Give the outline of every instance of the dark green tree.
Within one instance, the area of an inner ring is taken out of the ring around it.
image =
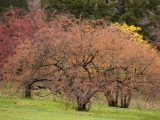
[[[22,9],[27,10],[27,5],[26,0],[0,0],[0,13],[5,12],[12,7],[14,7]]]
[[[152,40],[154,40],[154,36],[152,33],[153,29],[157,27],[155,23],[160,19],[160,0],[41,0],[43,8],[49,13],[56,9],[57,11],[62,12],[69,12],[73,14],[78,18],[93,19],[104,18],[109,22],[117,22],[122,23],[124,22],[130,25],[133,25],[142,27],[142,34]],[[7,10],[11,7],[16,7],[21,8],[25,10],[27,10],[27,0],[0,0],[0,12],[3,12]]]
[[[118,22],[122,23],[124,22],[130,25],[132,25],[141,26],[143,30],[142,33],[143,35],[149,37],[147,38],[153,39],[154,36],[151,33],[151,32],[155,26],[155,22],[160,18],[160,0],[42,0],[43,4],[47,11],[51,11],[55,9],[56,9],[61,12],[69,12],[73,14],[77,17],[88,18],[90,19],[105,18],[108,20],[106,21],[114,22]]]

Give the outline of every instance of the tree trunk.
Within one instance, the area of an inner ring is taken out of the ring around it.
[[[116,102],[117,101],[112,100],[108,100],[108,106],[111,107],[117,107],[118,106]]]
[[[33,15],[34,20],[37,21],[43,21],[45,18],[45,14],[44,9],[43,9],[41,4],[41,0],[27,0],[27,5],[29,10]]]
[[[41,0],[27,0],[27,4],[29,11],[34,12],[42,10],[41,7]]]
[[[87,104],[85,103],[78,103],[78,107],[77,110],[80,111],[87,111],[87,106],[86,108]]]
[[[32,95],[31,97],[31,91],[32,85],[30,84],[26,84],[25,86],[24,97],[30,99],[31,99]]]
[[[121,108],[128,108],[131,100],[131,92],[130,91],[125,95],[121,94]]]
[[[89,100],[96,94],[97,90],[90,91],[92,90],[90,88],[88,91],[84,91],[78,87],[75,87],[74,89],[74,93],[76,98],[77,106],[77,111],[85,111],[90,110],[86,107],[90,107],[86,105],[91,101]]]
[[[2,74],[1,69],[0,71],[0,81],[4,80],[1,78],[3,77]]]
[[[89,103],[89,99],[85,98],[80,96],[81,97],[77,97],[77,111],[87,111],[87,104]]]
[[[118,107],[118,102],[119,92],[117,91],[114,96],[111,92],[112,91],[108,91],[105,95],[107,99],[108,103],[108,106],[113,107]]]

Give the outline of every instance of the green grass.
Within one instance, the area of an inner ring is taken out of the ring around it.
[[[160,112],[152,111],[142,111],[134,109],[125,109],[115,108],[111,108],[104,106],[96,105],[92,106],[90,112],[76,112],[74,108],[70,106],[68,110],[66,111],[65,103],[63,102],[55,102],[47,100],[37,100],[19,99],[0,98],[0,120],[160,120]]]

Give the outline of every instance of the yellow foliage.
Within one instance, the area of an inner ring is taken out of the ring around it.
[[[133,25],[130,25],[132,26],[126,24],[126,23],[121,24],[119,23],[113,23],[112,22],[111,27],[113,27],[125,33],[128,38],[129,36],[129,40],[133,40],[133,43],[135,43],[135,45],[141,46],[141,48],[145,50],[147,52],[154,53],[152,54],[157,54],[155,49],[153,48],[152,47],[147,41],[142,38],[144,37],[137,32],[142,30],[141,27],[137,27]],[[160,58],[158,54],[158,58],[157,63],[160,64]]]
[[[120,30],[127,34],[128,35],[134,39],[132,40],[135,40],[138,44],[143,42],[144,40],[143,41],[143,36],[138,33],[138,31],[141,31],[141,27],[137,27],[133,25],[130,26],[125,23],[124,24],[114,23],[115,24],[111,24],[111,26],[115,27],[115,28]]]

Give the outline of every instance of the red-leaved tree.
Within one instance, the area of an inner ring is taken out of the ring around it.
[[[36,13],[25,13],[22,11],[18,9],[12,9],[6,13],[2,14],[0,20],[0,71],[3,65],[7,60],[8,56],[15,54],[15,48],[22,43],[23,43],[23,41],[27,39],[28,40],[33,41],[33,35],[38,29],[44,25],[41,14],[40,12],[35,18],[34,14]]]

